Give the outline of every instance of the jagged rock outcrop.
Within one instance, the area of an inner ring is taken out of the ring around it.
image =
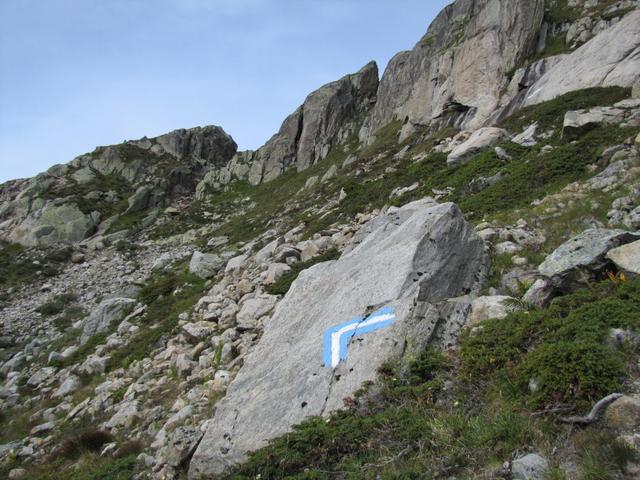
[[[368,138],[380,128],[395,120],[405,121],[403,136],[410,134],[415,126],[436,124],[440,126],[451,125],[458,127],[472,128],[480,126],[498,106],[502,95],[509,83],[509,72],[520,65],[534,51],[544,12],[544,0],[516,0],[507,2],[499,0],[459,0],[443,10],[429,28],[428,32],[412,50],[400,53],[392,59],[381,80],[376,106],[361,133],[362,140]]]
[[[356,131],[354,121],[360,116],[368,112],[375,101],[378,87],[378,69],[375,62],[371,62],[354,74],[348,75],[337,81],[328,84],[310,94],[302,105],[284,121],[278,133],[271,138],[263,147],[254,152],[249,151],[240,153],[224,168],[214,170],[210,172],[199,187],[199,194],[202,195],[208,187],[217,188],[228,183],[233,179],[245,180],[254,185],[272,180],[291,168],[301,171],[325,158],[332,146]]]
[[[39,246],[60,243],[78,243],[95,233],[101,223],[118,214],[138,212],[157,207],[177,196],[193,193],[197,184],[209,169],[227,164],[236,153],[237,145],[220,127],[208,126],[185,130],[181,129],[153,139],[146,138],[117,145],[97,148],[94,152],[83,155],[64,165],[57,165],[27,181],[11,182],[0,186],[0,237],[29,246]]]
[[[325,415],[343,406],[342,399],[350,396],[366,381],[374,379],[378,368],[385,361],[426,345],[442,326],[438,323],[439,315],[414,315],[415,302],[421,303],[421,313],[428,311],[429,305],[477,290],[485,274],[486,256],[484,243],[464,220],[458,207],[451,203],[438,205],[427,199],[395,210],[370,222],[354,240],[354,247],[337,261],[323,263],[302,272],[265,327],[264,333],[258,345],[249,355],[223,400],[218,404],[214,418],[190,464],[190,479],[219,473],[243,459],[246,452],[262,447],[266,441],[287,431],[295,424],[312,415]]]

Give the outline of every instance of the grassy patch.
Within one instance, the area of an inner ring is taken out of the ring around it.
[[[71,248],[33,248],[29,249],[20,245],[0,240],[0,289],[5,288],[18,287],[24,284],[33,282],[39,279],[55,276],[59,273],[65,263],[70,260],[72,252]]]
[[[326,252],[316,257],[305,262],[300,262],[293,264],[291,270],[280,278],[277,282],[267,287],[267,292],[274,295],[285,295],[288,291],[293,283],[302,271],[316,264],[332,260],[339,258],[340,254],[336,249],[332,248]]]
[[[51,316],[56,315],[63,312],[69,303],[76,301],[76,296],[73,294],[62,294],[57,296],[52,300],[47,302],[36,308],[36,311],[44,316]]]
[[[611,328],[619,328],[640,331],[640,318],[636,313],[640,303],[640,282],[635,281],[618,285],[606,282],[572,295],[556,299],[548,309],[528,312],[513,313],[505,319],[485,322],[481,330],[466,336],[462,342],[461,356],[465,375],[470,379],[497,378],[501,389],[530,408],[538,408],[561,402],[574,402],[583,408],[607,394],[622,388],[622,381],[627,371],[627,357],[604,343]],[[530,392],[530,382],[533,378],[538,387]]]

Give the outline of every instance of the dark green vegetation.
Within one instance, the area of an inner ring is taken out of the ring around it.
[[[168,338],[178,324],[178,316],[184,312],[190,312],[197,301],[201,297],[205,287],[205,281],[185,270],[175,272],[167,272],[156,275],[141,289],[138,299],[148,306],[146,314],[142,321],[140,330],[130,339],[126,345],[117,350],[111,355],[107,364],[107,370],[128,366],[132,361],[144,359],[153,350],[162,346],[162,340]]]
[[[334,260],[340,257],[340,253],[335,249],[331,249],[320,255],[305,262],[300,262],[293,264],[291,270],[283,276],[275,283],[267,288],[267,292],[274,295],[285,295],[288,291],[291,285],[302,271],[318,263]]]
[[[606,343],[611,327],[640,331],[640,280],[627,283],[605,282],[556,300],[549,309],[511,314],[506,319],[484,322],[481,328],[462,336],[460,351],[443,354],[428,349],[419,358],[381,368],[379,383],[344,403],[347,408],[328,419],[313,418],[296,427],[294,432],[272,441],[269,446],[251,455],[249,461],[227,478],[252,479],[259,474],[262,479],[311,479],[334,478],[350,479],[479,478],[498,478],[497,466],[517,452],[533,449],[543,452],[556,462],[562,459],[551,456],[555,447],[560,453],[570,440],[580,446],[577,462],[584,479],[615,479],[635,457],[631,450],[616,441],[615,437],[595,427],[576,430],[559,422],[553,415],[530,415],[541,408],[569,402],[577,415],[588,412],[593,403],[606,394],[624,390],[623,380],[638,378],[639,349],[631,345],[614,348]],[[534,394],[527,388],[530,378],[536,378],[540,387]],[[564,479],[564,474],[555,467],[550,478]]]
[[[56,296],[53,300],[47,302],[36,308],[36,311],[40,313],[44,316],[51,316],[56,315],[63,312],[68,305],[76,300],[76,296],[73,294],[64,294]]]
[[[0,290],[16,287],[32,282],[39,278],[44,278],[56,276],[62,267],[71,257],[71,248],[31,249],[15,244],[0,240]]]

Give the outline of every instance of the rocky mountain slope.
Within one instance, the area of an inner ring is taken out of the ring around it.
[[[396,55],[379,80],[375,63],[313,92],[261,149],[242,152],[220,127],[195,128],[100,148],[30,179],[0,185],[0,475],[10,478],[526,478],[636,478],[640,469],[640,322],[638,318],[640,249],[640,2],[633,0],[459,0],[443,10],[414,49]],[[591,417],[582,417],[602,398]]]

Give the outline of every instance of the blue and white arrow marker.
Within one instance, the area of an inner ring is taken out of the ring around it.
[[[323,356],[324,366],[334,368],[343,360],[347,358],[349,340],[358,335],[375,331],[389,326],[396,321],[395,311],[393,307],[385,307],[375,312],[365,319],[362,317],[356,317],[342,324],[337,325],[326,330],[324,334],[324,339]]]

